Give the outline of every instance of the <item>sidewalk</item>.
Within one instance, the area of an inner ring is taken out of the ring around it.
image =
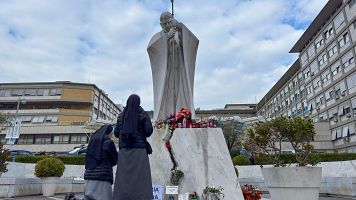
[[[32,196],[22,197],[10,198],[1,198],[1,200],[64,200],[64,195],[58,195],[54,197]],[[355,200],[356,198],[356,197],[320,197],[319,200]],[[271,200],[269,199],[261,199],[264,200]],[[81,197],[81,195],[76,196],[79,197]]]

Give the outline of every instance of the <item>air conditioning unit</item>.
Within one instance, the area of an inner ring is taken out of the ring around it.
[[[314,76],[314,72],[311,72],[311,76]]]
[[[347,113],[346,116],[349,118],[352,116],[351,113]]]
[[[317,110],[319,111],[320,109],[319,105],[316,109]]]
[[[348,136],[343,138],[344,143],[346,143],[350,142],[350,137]]]
[[[346,92],[344,91],[339,95],[344,96],[346,95]]]
[[[338,119],[336,118],[333,120],[336,124],[338,121]]]

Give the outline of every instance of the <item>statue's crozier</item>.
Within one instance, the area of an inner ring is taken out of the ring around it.
[[[155,34],[150,41],[147,49],[151,64],[153,80],[154,98],[154,120],[163,119],[172,114],[179,112],[182,107],[190,109],[193,119],[195,116],[193,101],[194,78],[196,57],[199,41],[195,35],[183,24],[173,19],[172,14],[168,12],[163,12],[160,18],[161,25],[163,30]]]

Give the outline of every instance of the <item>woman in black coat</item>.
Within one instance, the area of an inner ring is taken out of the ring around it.
[[[114,188],[113,199],[116,200],[152,200],[152,184],[150,167],[148,155],[152,153],[151,147],[147,141],[147,138],[151,136],[153,129],[151,121],[149,116],[140,105],[140,99],[138,95],[133,94],[128,98],[126,106],[123,112],[119,115],[114,132],[115,136],[119,138],[119,152],[118,163]]]
[[[64,200],[74,200],[78,199],[89,200],[112,200],[113,168],[117,163],[118,155],[115,144],[111,139],[113,132],[113,127],[110,125],[104,125],[92,135],[86,152],[85,165],[85,170],[84,177],[85,181],[84,198],[77,198],[72,194],[67,194]]]

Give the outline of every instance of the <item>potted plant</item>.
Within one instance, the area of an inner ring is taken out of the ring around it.
[[[265,167],[261,169],[265,181],[273,200],[283,200],[287,197],[290,200],[304,199],[302,200],[317,200],[319,195],[319,191],[321,176],[321,167],[308,167],[308,165],[316,165],[317,161],[311,155],[313,147],[311,143],[315,134],[314,123],[309,119],[303,119],[297,116],[295,119],[291,119],[281,116],[262,124],[258,124],[254,127],[248,130],[248,138],[245,144],[245,146],[256,152],[265,154],[269,159],[273,163],[274,167],[270,168]],[[288,163],[283,159],[282,152],[283,145],[287,144],[291,145],[295,151],[296,160],[298,162],[296,167],[286,167]]]
[[[224,198],[223,190],[224,190],[220,185],[218,188],[212,187],[207,187],[203,190],[203,194],[202,196],[203,200],[220,200]]]
[[[56,190],[59,182],[59,179],[63,174],[65,167],[64,163],[59,159],[54,157],[49,157],[51,158],[46,158],[41,160],[36,163],[35,168],[35,176],[41,178],[42,182],[42,190],[43,196],[54,196]]]
[[[262,193],[259,189],[258,187],[257,187],[249,184],[245,184],[245,185],[241,187],[242,192],[245,200],[258,200],[262,198]]]

